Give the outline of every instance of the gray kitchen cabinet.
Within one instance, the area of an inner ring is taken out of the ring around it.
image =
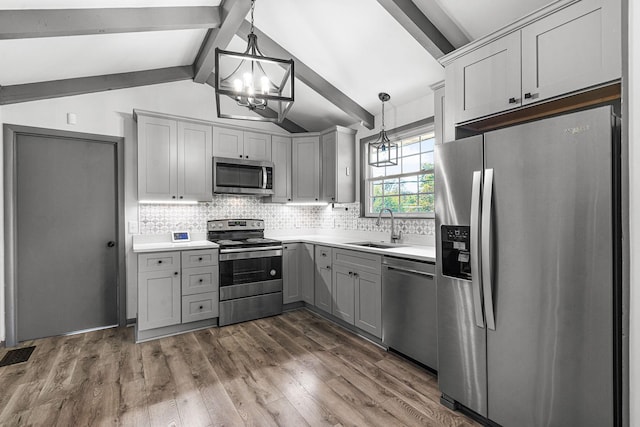
[[[288,243],[283,245],[283,304],[287,304],[300,301],[302,300],[302,295],[299,277],[299,269],[300,265],[298,259],[299,243]]]
[[[301,284],[301,296],[303,301],[308,304],[314,305],[315,298],[314,269],[314,244],[304,243],[299,246],[299,263],[300,267],[299,272],[299,280]]]
[[[314,305],[318,308],[328,313],[332,313],[332,248],[324,246],[316,246],[315,249],[315,296]]]
[[[272,153],[272,161],[274,164],[273,181],[274,193],[271,197],[271,202],[278,203],[285,203],[292,200],[292,181],[291,177],[292,171],[292,142],[290,137],[286,137],[273,135],[271,147]]]
[[[354,324],[355,304],[355,280],[353,274],[353,269],[347,266],[341,265],[333,265],[332,270],[332,314],[338,318],[350,324]]]
[[[612,82],[621,77],[621,2],[617,0],[567,0],[555,2],[488,36],[477,40],[441,58],[441,62],[445,67],[445,78],[449,95],[447,101],[454,104],[446,111],[453,111],[455,124],[459,124]],[[451,137],[451,131],[447,128],[444,135]]]
[[[621,78],[621,41],[620,8],[622,3],[618,0],[582,0],[529,25],[522,29],[522,89],[524,105]]]
[[[314,301],[314,247],[312,244],[298,243],[288,243],[283,245],[283,304],[298,302],[302,301],[313,305]]]
[[[212,196],[212,127],[208,124],[176,119],[142,111],[135,111],[138,130],[138,200],[143,201],[209,201]]]
[[[145,330],[179,324],[181,320],[181,292],[180,259],[178,252],[168,252],[164,253],[142,254],[138,256],[139,263],[138,284],[138,310],[137,329]]]
[[[357,327],[379,338],[382,338],[382,298],[381,275],[365,271],[355,271],[355,301],[354,324]]]
[[[509,110],[520,106],[521,88],[521,71],[520,32],[514,32],[491,43],[481,47],[460,58],[453,63],[453,81],[446,86],[453,89],[453,101],[456,105],[455,116],[456,123],[461,123],[480,117]]]
[[[338,249],[333,249],[333,301],[332,311],[333,315],[379,338],[382,334],[382,319],[381,256],[358,251]]]
[[[345,127],[337,126],[327,131],[322,133],[320,145],[322,154],[322,200],[327,202],[346,203],[350,203],[355,202],[355,137],[356,131]]]
[[[320,136],[305,136],[303,137],[293,137],[292,142],[292,200],[298,202],[315,202],[320,200]]]
[[[268,134],[246,131],[239,129],[213,126],[213,156],[219,157],[236,158],[242,158],[250,160],[256,160],[271,161],[272,157],[271,148],[271,135]]]
[[[435,144],[441,144],[446,142],[445,137],[446,119],[445,115],[446,111],[445,106],[445,90],[444,81],[442,81],[430,86],[434,93],[434,130]]]

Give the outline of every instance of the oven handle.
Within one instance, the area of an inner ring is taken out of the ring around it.
[[[264,258],[282,256],[282,247],[267,247],[265,248],[252,248],[251,251],[241,251],[238,249],[234,249],[226,250],[227,252],[220,251],[219,261],[225,261],[241,259]]]
[[[222,254],[227,253],[250,252],[270,250],[275,250],[282,249],[282,245],[277,245],[275,246],[271,246],[244,248],[230,248],[220,249],[220,253]]]

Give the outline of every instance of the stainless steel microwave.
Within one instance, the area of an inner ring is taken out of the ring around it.
[[[238,194],[266,196],[274,194],[273,187],[273,173],[274,165],[272,162],[218,157],[213,157],[213,193],[222,194]]]

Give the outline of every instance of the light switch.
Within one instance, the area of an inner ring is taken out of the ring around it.
[[[139,225],[138,221],[129,221],[128,224],[129,234],[138,234],[139,232]]]
[[[74,113],[67,113],[67,124],[73,125],[77,124],[77,115]]]

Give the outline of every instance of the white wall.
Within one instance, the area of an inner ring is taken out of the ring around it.
[[[270,123],[266,123],[218,119],[216,115],[214,90],[208,85],[195,84],[190,81],[172,83],[47,100],[10,105],[0,107],[0,123],[57,129],[79,132],[125,137],[125,221],[138,221],[137,192],[137,150],[135,128],[132,113],[134,108],[213,121],[224,122],[282,133],[282,129]],[[4,230],[0,228],[0,272],[2,279],[0,290],[0,341],[5,339],[4,270]],[[135,317],[135,298],[128,298],[127,311],[127,318]],[[77,125],[69,125],[65,122],[68,111],[77,114]],[[131,235],[126,236],[127,258],[131,258]],[[0,200],[0,217],[3,213],[2,200]],[[2,164],[0,160],[0,181],[2,176]],[[0,144],[3,137],[0,131]],[[127,275],[131,276],[132,272],[128,270]]]
[[[640,148],[638,144],[640,140],[640,124],[638,120],[640,113],[640,30],[638,26],[640,22],[640,4],[636,1],[629,1],[628,25],[629,37],[629,119],[629,185],[630,251],[630,352],[629,356],[630,364],[630,427],[640,426],[640,169]]]

